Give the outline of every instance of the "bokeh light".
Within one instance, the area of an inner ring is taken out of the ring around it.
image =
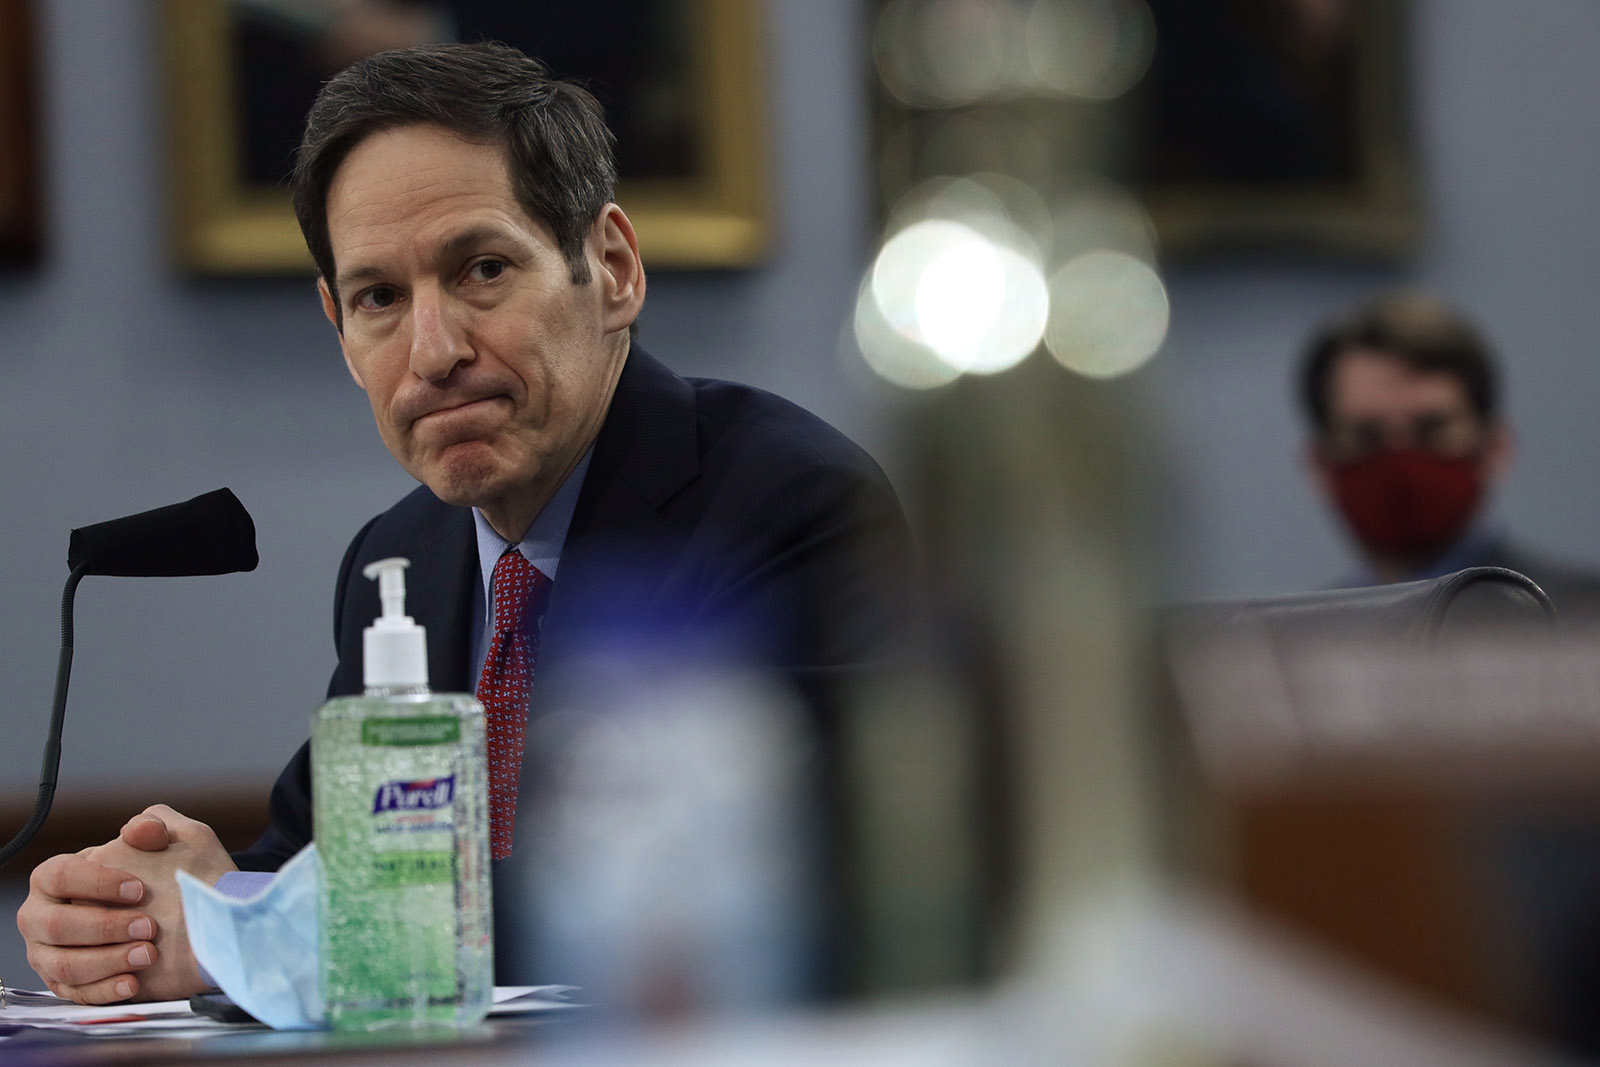
[[[1021,361],[1039,345],[1047,321],[1049,298],[1042,272],[1037,265],[1014,250],[996,244],[971,229],[965,239],[945,249],[925,266],[915,296],[916,317],[923,340],[949,364],[963,371],[982,374],[1002,371]]]
[[[928,219],[913,223],[890,238],[881,249],[871,269],[871,292],[886,321],[900,334],[920,344],[926,344],[917,316],[917,295],[926,267],[949,249],[962,246],[973,233],[969,228],[948,220]]]
[[[890,233],[859,291],[854,321],[855,339],[867,364],[884,379],[909,388],[933,388],[965,373],[992,374],[1014,366],[1044,342],[1060,364],[1087,377],[1108,378],[1136,370],[1158,351],[1166,336],[1169,314],[1166,292],[1154,266],[1156,246],[1153,224],[1135,196],[1105,181],[1080,182],[1048,207],[1031,186],[1005,175],[986,173],[960,178],[941,176],[920,183],[898,200],[890,211]],[[1041,263],[1061,264],[1047,281]]]
[[[1053,233],[1051,212],[1037,192],[1030,186],[1007,175],[987,171],[959,178],[940,176],[922,182],[901,196],[890,209],[888,232],[899,232],[923,220],[940,219],[961,223],[997,244],[1017,250],[1042,263]]]
[[[954,381],[962,373],[944,361],[928,347],[910,339],[890,325],[872,291],[872,275],[870,271],[859,287],[853,322],[855,344],[867,366],[884,380],[903,388],[922,390],[936,388]]]
[[[1054,358],[1064,366],[1088,377],[1107,378],[1123,375],[1143,365],[1158,351],[1165,339],[1169,321],[1167,292],[1152,266],[1125,252],[1103,250],[1091,252],[1068,261],[1051,276],[1049,283],[1050,311],[1044,341]]]
[[[1143,77],[1154,55],[1156,33],[1154,19],[1144,0],[1037,0],[1026,21],[1024,49],[1033,86],[1040,90],[1095,100],[1109,100],[1124,94]]]
[[[1155,23],[1144,0],[893,0],[883,8],[876,26],[874,47],[880,78],[891,93],[909,107],[948,108],[1025,96],[1064,95],[1096,100],[1114,99],[1136,84],[1150,64],[1155,44]]]
[[[890,92],[907,104],[916,107],[949,107],[967,104],[998,94],[1005,86],[1005,73],[1018,57],[1007,54],[1017,37],[1010,5],[984,0],[891,0],[880,14],[875,35],[875,52],[881,79]]]
[[[920,175],[1002,172],[1035,184],[1050,181],[1056,170],[1056,159],[1062,148],[1059,139],[1062,131],[1045,122],[1046,129],[1037,128],[1034,118],[997,107],[971,107],[939,113],[939,118],[920,122],[920,140],[915,149],[913,163]]]
[[[1139,198],[1126,189],[1108,181],[1086,179],[1055,199],[1050,208],[1049,223],[1055,262],[1063,262],[1094,251],[1115,251],[1125,253],[1152,265],[1156,262],[1158,245],[1155,225]]]
[[[989,234],[963,222],[937,217],[913,220],[884,244],[858,296],[855,323],[856,339],[869,366],[888,380],[914,388],[934,387],[962,373],[989,374],[1011,367],[1038,348],[1048,316],[1049,294],[1039,263],[1004,242],[1004,216],[990,216]],[[1000,202],[974,183],[953,184],[925,191],[924,210],[931,206],[992,208]]]

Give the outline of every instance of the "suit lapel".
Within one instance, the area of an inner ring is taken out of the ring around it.
[[[428,564],[408,570],[408,613],[426,624],[429,661],[432,667],[431,687],[437,692],[470,692],[475,666],[469,663],[474,620],[475,590],[481,582],[474,525],[470,510],[444,504],[434,498],[419,517],[417,532],[420,559]]]
[[[611,506],[621,506],[624,513],[633,509],[621,503],[624,489],[650,510],[658,508],[698,474],[695,395],[692,386],[636,345],[629,353],[596,444],[589,472],[574,518],[575,525],[586,517],[593,522],[619,517],[611,513]]]
[[[570,624],[593,616],[588,599],[606,595],[607,584],[617,581],[625,557],[640,565],[627,570],[629,604],[650,604],[666,574],[658,564],[676,558],[680,533],[663,516],[661,508],[699,474],[695,395],[691,386],[635,344],[629,354],[600,433],[562,551],[560,567],[547,614],[543,647],[548,651],[553,640],[559,647]]]

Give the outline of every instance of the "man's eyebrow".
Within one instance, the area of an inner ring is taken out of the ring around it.
[[[527,240],[509,228],[487,223],[469,227],[450,236],[439,247],[439,255],[446,258],[483,243],[510,243],[522,255],[531,254],[532,248]]]
[[[383,277],[384,273],[382,269],[376,266],[361,266],[338,272],[335,278],[335,288],[340,293],[348,293],[354,283]]]
[[[436,259],[448,259],[476,246],[487,243],[509,244],[521,257],[531,257],[534,251],[532,243],[512,229],[491,224],[473,225],[448,237],[437,248]],[[364,281],[382,279],[388,273],[377,265],[362,265],[338,272],[335,279],[337,289],[341,293],[347,292],[353,284]]]

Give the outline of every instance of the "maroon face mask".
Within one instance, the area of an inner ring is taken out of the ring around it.
[[[1335,501],[1356,536],[1369,551],[1382,556],[1424,560],[1439,556],[1462,535],[1478,507],[1485,486],[1481,456],[1443,457],[1422,450],[1383,451],[1365,458],[1330,464]]]

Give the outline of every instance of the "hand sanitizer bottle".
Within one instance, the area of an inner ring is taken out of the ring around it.
[[[490,1004],[493,976],[491,899],[487,817],[485,723],[482,705],[465,694],[434,694],[429,692],[424,629],[404,613],[406,559],[392,558],[371,563],[362,573],[378,581],[383,613],[364,633],[364,696],[332,699],[314,715],[312,738],[314,833],[323,871],[319,913],[322,991],[330,1024],[337,1029],[471,1025],[485,1017]]]

